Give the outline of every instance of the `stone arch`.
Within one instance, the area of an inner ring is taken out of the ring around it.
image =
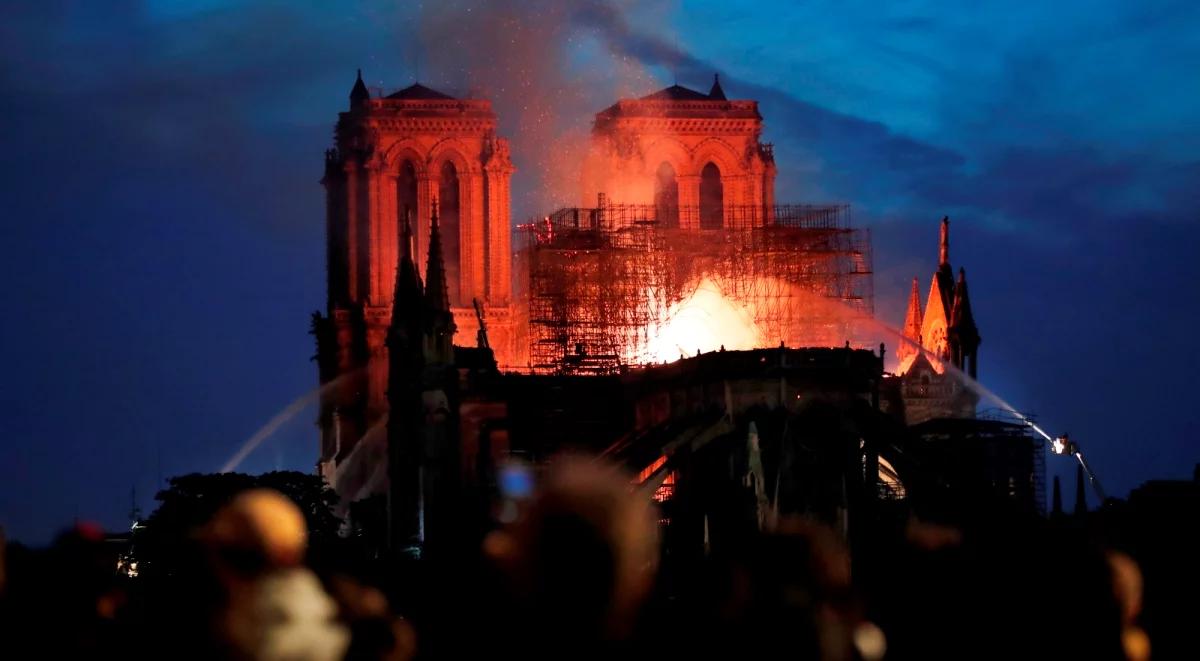
[[[389,275],[396,266],[398,253],[382,247],[393,246],[399,249],[403,234],[405,205],[410,205],[412,228],[415,237],[410,247],[414,251],[411,256],[418,269],[422,268],[428,228],[428,204],[427,193],[428,163],[427,152],[418,141],[411,138],[404,138],[393,141],[381,154],[383,165],[378,189],[379,209],[378,214],[372,222],[377,225],[375,240],[379,242],[381,248],[373,252],[377,261],[376,267],[383,276],[379,285],[380,291],[389,293],[395,279]],[[402,171],[406,163],[411,164],[414,181],[409,181]]]
[[[470,299],[478,289],[475,283],[482,278],[484,255],[479,250],[487,251],[482,235],[482,203],[477,197],[482,195],[482,170],[478,161],[467,158],[465,154],[473,153],[463,142],[455,138],[445,138],[431,147],[429,162],[430,186],[432,195],[440,200],[440,226],[450,302],[454,306],[470,304]],[[447,163],[451,166],[457,179],[457,209],[446,205],[453,201],[446,199],[442,179]],[[429,220],[425,218],[425,231],[427,237]]]
[[[419,179],[427,174],[427,162],[426,153],[421,149],[415,140],[407,139],[394,142],[384,150],[383,155],[385,166],[390,172],[398,172],[400,167],[406,160],[411,162]]]
[[[706,227],[729,226],[736,215],[734,207],[742,201],[742,183],[746,177],[737,152],[727,141],[714,137],[709,137],[697,144],[692,153],[694,173],[698,180],[702,178],[705,167],[711,164],[720,172],[720,223],[710,216],[706,225],[703,221],[699,225]],[[700,198],[698,194],[696,203],[701,207]]]
[[[662,160],[655,173],[654,200],[657,221],[660,227],[669,228],[679,228],[679,184],[677,178],[677,169],[673,167],[669,161]]]
[[[709,160],[701,169],[699,192],[699,224],[701,229],[719,229],[725,225],[725,200],[723,174],[718,166]]]
[[[693,167],[691,154],[685,145],[677,139],[666,137],[657,140],[647,146],[644,152],[645,156],[644,161],[647,174],[651,176],[655,175],[660,164],[665,161],[673,167],[677,176],[683,176],[692,173]]]
[[[452,161],[461,175],[478,173],[482,168],[479,159],[470,159],[465,155],[473,152],[464,142],[456,138],[444,138],[433,145],[428,151],[428,165],[430,176],[436,178],[442,163],[447,160]]]
[[[691,152],[692,169],[689,173],[697,176],[701,175],[703,168],[711,161],[721,172],[723,178],[730,179],[742,173],[737,152],[733,147],[723,140],[713,137],[709,137],[697,144]]]

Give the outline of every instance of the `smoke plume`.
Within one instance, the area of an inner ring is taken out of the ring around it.
[[[460,95],[478,96],[492,101],[500,121],[502,135],[512,140],[514,160],[518,170],[513,187],[513,216],[519,220],[563,206],[580,204],[580,175],[593,115],[619,98],[651,92],[657,86],[648,63],[613,45],[613,26],[623,26],[624,9],[613,3],[502,0],[488,3],[448,2],[421,12],[413,54],[405,54],[424,83]]]

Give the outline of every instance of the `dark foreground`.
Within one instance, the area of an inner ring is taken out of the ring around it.
[[[752,658],[839,659],[1038,658],[1140,659],[1195,658],[1188,625],[1197,611],[1185,598],[1195,594],[1194,522],[1156,520],[1115,501],[1094,514],[1045,518],[996,515],[957,526],[917,521],[877,532],[868,552],[849,556],[833,527],[801,518],[763,523],[765,531],[685,564],[661,552],[656,507],[629,492],[628,479],[591,461],[567,460],[548,470],[529,500],[482,536],[419,558],[401,553],[380,553],[355,536],[317,539],[310,515],[274,490],[244,490],[203,524],[189,527],[157,560],[132,569],[114,539],[79,525],[46,550],[7,547],[1,576],[3,658],[362,659],[461,658]]]

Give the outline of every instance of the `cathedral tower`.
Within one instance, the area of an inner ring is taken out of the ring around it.
[[[918,280],[914,278],[904,325],[904,336],[917,345],[907,344],[900,346],[898,354],[906,421],[911,425],[933,418],[974,417],[978,398],[960,375],[947,370],[946,365],[951,365],[972,378],[976,378],[978,349],[981,339],[973,317],[964,270],[960,268],[957,281],[950,263],[949,220],[946,216],[941,220],[939,235],[938,267],[934,272],[924,310],[920,306]],[[925,352],[918,351],[915,346],[921,346]]]
[[[771,145],[760,142],[763,124],[756,100],[728,100],[717,78],[707,94],[676,85],[637,99],[623,99],[595,116],[591,145],[583,175],[583,207],[593,207],[601,194],[612,204],[655,204],[659,223],[666,227],[721,228],[735,222],[730,209],[752,207],[764,209],[764,215],[755,216],[761,223],[774,204],[775,164]]]
[[[433,341],[446,354],[452,340],[473,345],[479,327],[474,302],[481,303],[491,345],[501,366],[514,364],[515,348],[511,274],[510,179],[513,172],[507,140],[496,135],[497,119],[488,100],[455,98],[417,83],[387,96],[373,95],[362,80],[361,71],[351,90],[348,111],[340,113],[335,132],[335,147],[326,153],[323,184],[326,188],[328,315],[315,317],[322,384],[330,384],[322,396],[322,465],[331,470],[388,411],[388,327],[392,319],[397,268],[406,249],[417,277],[430,283],[440,308],[434,321],[442,334]],[[418,257],[436,251],[444,269],[430,279],[429,264]],[[411,226],[412,238],[404,239],[405,225]]]
[[[945,216],[941,221],[939,241],[939,265],[933,275],[921,327],[922,345],[939,359],[949,359],[951,353],[949,343],[949,329],[955,285],[953,271],[949,261],[949,219]]]

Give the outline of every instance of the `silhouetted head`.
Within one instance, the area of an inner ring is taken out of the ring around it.
[[[273,568],[295,566],[302,562],[306,550],[307,528],[303,514],[291,500],[277,491],[266,489],[253,489],[240,494],[219,510],[202,532],[202,539],[218,557],[233,569],[243,573],[252,573]]]
[[[488,550],[510,568],[518,595],[546,625],[545,633],[559,639],[578,640],[590,638],[617,639],[628,635],[636,615],[653,582],[659,553],[656,517],[648,499],[633,492],[629,478],[612,467],[584,458],[566,458],[555,463],[546,474],[525,517],[499,542],[491,540]]]
[[[827,659],[849,659],[859,625],[870,625],[860,620],[852,593],[849,554],[837,534],[821,523],[803,518],[787,517],[769,531],[754,537],[721,560],[717,577],[723,585],[716,586],[715,621],[711,631],[700,632],[712,655],[760,658],[772,656],[777,650],[787,650],[798,658]],[[862,658],[877,658],[882,654],[873,654]],[[876,627],[871,632],[880,635]]]

